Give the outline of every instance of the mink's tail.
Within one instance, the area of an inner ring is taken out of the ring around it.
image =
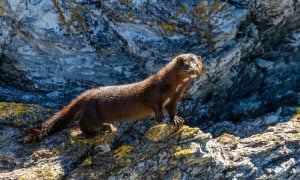
[[[35,128],[32,129],[25,133],[19,141],[21,143],[27,143],[35,141],[39,141],[44,137],[60,130],[64,128],[72,119],[79,110],[80,108],[80,103],[78,99],[73,100],[70,104],[66,106],[54,115],[41,124]]]

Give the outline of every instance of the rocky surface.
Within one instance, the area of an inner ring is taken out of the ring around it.
[[[66,129],[52,136],[47,137],[42,142],[22,145],[17,143],[17,139],[25,130],[24,125],[31,126],[37,123],[41,115],[48,116],[50,111],[34,105],[10,103],[1,103],[0,125],[1,129],[0,139],[0,179],[124,179],[222,179],[226,178],[249,179],[257,178],[264,179],[298,179],[300,175],[300,111],[292,108],[295,112],[293,116],[280,116],[278,112],[237,124],[233,124],[224,133],[220,132],[217,137],[212,137],[211,133],[206,133],[197,128],[185,126],[177,131],[173,125],[163,124],[154,125],[141,134],[138,139],[127,144],[115,144],[119,139],[128,136],[124,127],[119,126],[117,130],[113,127],[110,132],[102,132],[99,136],[89,139],[85,138],[74,123]],[[229,126],[227,121],[211,127],[216,131]],[[144,124],[150,123],[145,120]]]
[[[282,178],[299,179],[299,115],[295,115],[300,104],[300,2],[296,0],[242,0],[199,0],[168,1],[144,0],[107,0],[101,1],[71,0],[0,0],[0,102],[0,157],[0,179],[65,179],[80,179],[86,176],[99,179],[106,177],[113,179],[149,177],[153,179],[161,178],[170,179],[233,178],[244,179],[248,178],[275,179]],[[17,139],[26,129],[39,123],[59,108],[86,89],[97,86],[128,83],[140,80],[154,73],[176,55],[188,52],[202,55],[208,70],[206,74],[192,83],[179,108],[179,114],[185,117],[188,126],[174,133],[172,127],[164,124],[157,125],[150,118],[140,121],[117,124],[118,129],[111,132],[101,132],[99,137],[87,139],[80,134],[75,121],[66,129],[37,143],[23,145],[17,144]]]

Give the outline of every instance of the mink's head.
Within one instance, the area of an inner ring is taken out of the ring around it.
[[[175,59],[176,59],[176,65],[177,65],[179,70],[178,72],[181,78],[182,77],[184,79],[189,78],[187,79],[192,79],[196,78],[200,76],[204,73],[205,70],[203,65],[202,63],[202,59],[201,57],[194,54],[180,54],[182,55],[178,55]]]

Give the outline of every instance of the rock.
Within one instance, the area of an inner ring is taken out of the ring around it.
[[[114,138],[116,132],[107,133],[103,136],[98,136],[94,138],[87,139],[83,136],[78,128],[74,128],[74,123],[70,129],[70,127],[46,139],[39,143],[23,144],[19,144],[17,141],[26,130],[34,125],[41,123],[50,113],[53,114],[53,112],[47,109],[34,105],[11,103],[7,103],[1,102],[0,106],[1,110],[0,117],[0,127],[1,131],[0,138],[0,179],[56,179],[60,178],[72,170],[76,166],[78,162],[85,158],[88,153],[95,147],[101,146],[97,150],[105,152],[109,151],[108,145]]]
[[[160,125],[152,127],[146,134],[146,138],[137,144],[128,145],[119,147],[116,151],[110,152],[102,156],[94,155],[92,158],[94,162],[92,166],[87,166],[79,168],[73,171],[67,178],[73,179],[90,178],[98,179],[105,178],[151,178],[158,178],[169,179],[173,178],[186,179],[205,177],[210,179],[229,178],[231,179],[244,177],[261,178],[289,178],[296,179],[299,175],[298,166],[299,158],[294,157],[294,154],[299,154],[299,138],[297,134],[300,132],[300,120],[293,119],[288,122],[272,126],[272,132],[266,132],[243,138],[229,134],[223,134],[217,138],[213,138],[208,134],[203,133],[199,129],[186,127],[174,133],[169,133],[171,128],[167,125]],[[160,131],[166,134],[160,137]],[[275,160],[278,158],[282,159],[279,161]],[[156,138],[162,137],[162,140]],[[110,162],[104,164],[102,162]]]
[[[276,57],[283,58],[297,52],[299,35],[299,11],[300,3],[293,0],[277,1],[262,0],[258,1],[240,1],[236,0],[226,1],[185,1],[167,2],[126,0],[121,3],[111,0],[100,2],[83,0],[79,2],[55,0],[51,1],[41,0],[27,2],[2,0],[0,4],[0,50],[1,54],[0,67],[0,99],[4,101],[12,101],[37,104],[50,108],[58,109],[85,90],[91,88],[105,85],[124,84],[139,81],[156,72],[176,55],[182,53],[191,52],[203,56],[204,62],[208,69],[207,74],[192,84],[189,91],[190,97],[196,102],[180,109],[186,109],[191,106],[195,111],[188,115],[195,120],[205,121],[205,117],[215,121],[220,121],[220,117],[230,119],[229,114],[238,119],[240,115],[235,113],[233,108],[240,97],[247,99],[252,96],[258,96],[250,92],[256,92],[265,80],[264,75],[258,67],[255,71],[253,57],[261,59],[269,59],[274,63],[274,70],[279,74],[280,67],[285,69],[281,74],[296,73],[297,68],[291,72],[292,67],[300,67],[288,62],[286,67],[278,66]],[[277,94],[284,94],[285,88],[279,88],[280,81],[275,77],[272,82],[278,85],[272,93],[266,90],[275,88],[269,86],[263,89],[262,96],[254,104],[265,102],[278,106],[281,102],[274,102],[268,98],[268,94],[273,97]],[[248,111],[249,116],[260,116],[262,112]],[[290,82],[282,86],[291,90]],[[265,108],[264,113],[270,112],[274,108]],[[264,61],[262,66],[273,67]],[[207,110],[198,110],[205,106]],[[280,79],[287,79],[282,74]],[[276,49],[277,44],[280,50]],[[247,98],[243,96],[249,94]]]
[[[287,178],[296,179],[300,177],[299,164],[300,128],[300,113],[298,112],[291,117],[279,117],[281,110],[279,111],[254,120],[246,121],[237,125],[231,124],[233,132],[228,129],[213,138],[210,133],[206,133],[197,128],[193,128],[185,125],[177,131],[172,124],[164,124],[154,125],[141,134],[138,141],[132,141],[127,144],[113,145],[120,137],[128,136],[126,132],[119,129],[89,139],[83,136],[75,123],[63,130],[45,138],[40,143],[20,144],[15,142],[26,127],[13,123],[1,123],[0,144],[0,179],[84,179],[89,178],[94,179],[155,178],[172,179],[170,178],[187,179],[206,177],[210,179],[235,178],[247,177],[267,179],[272,178]],[[40,117],[41,112],[50,112],[46,109],[32,105],[1,102],[3,106],[0,116],[0,121],[5,122],[9,112],[20,110],[21,115],[15,114],[10,115],[11,121],[20,118],[21,125],[29,115],[35,118]],[[213,128],[222,129],[221,125]],[[264,127],[262,131],[255,130]],[[252,134],[242,134],[250,131]]]
[[[198,179],[204,177],[215,179],[228,178],[299,179],[299,122],[299,118],[290,119],[291,114],[299,104],[298,76],[300,71],[299,48],[300,2],[294,0],[220,1],[216,0],[186,1],[147,1],[125,0],[90,1],[34,0],[29,1],[17,0],[13,1],[1,0],[0,7],[0,101],[29,103],[37,105],[10,103],[3,103],[0,120],[0,179],[33,179],[86,178],[124,178],[141,179],[146,177],[154,179]],[[50,111],[39,106],[55,109],[59,109],[83,91],[97,86],[123,84],[139,81],[154,73],[178,54],[187,52],[195,53],[202,56],[207,70],[206,74],[192,83],[179,108],[179,114],[183,114],[188,124],[196,126],[195,128],[187,126],[177,132],[169,125],[157,125],[149,118],[136,122],[119,123],[118,132],[105,134],[88,141],[74,125],[52,136],[45,138],[40,144],[20,145],[16,143],[15,138],[23,133],[26,129],[42,121],[49,115]],[[283,113],[274,113],[278,108],[283,108]]]
[[[296,93],[293,91],[288,91],[282,96],[282,100],[281,101],[287,105],[297,105],[298,103],[298,97],[297,93]]]
[[[299,92],[300,90],[300,76],[296,76],[293,81],[294,82],[292,82],[295,89],[295,90]]]
[[[255,60],[255,62],[259,67],[263,69],[270,70],[273,68],[274,64],[274,62],[266,60],[259,58]]]

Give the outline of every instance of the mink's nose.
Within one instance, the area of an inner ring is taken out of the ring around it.
[[[199,71],[197,70],[192,70],[191,73],[194,74],[198,74]]]

